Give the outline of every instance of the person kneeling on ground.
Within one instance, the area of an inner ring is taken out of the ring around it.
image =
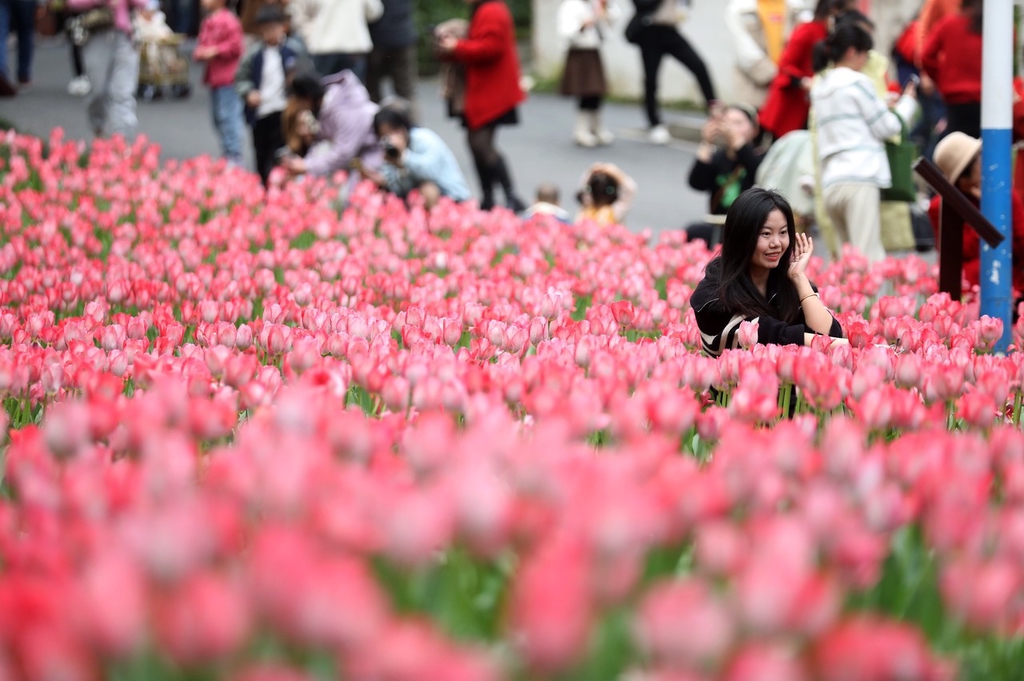
[[[406,198],[411,190],[419,190],[423,196],[427,208],[432,208],[443,195],[455,201],[469,200],[471,194],[454,154],[440,137],[433,131],[425,128],[412,126],[406,114],[393,108],[383,108],[374,116],[373,127],[384,150],[384,165],[379,173],[368,173],[369,177],[382,187],[402,198]]]
[[[757,114],[753,108],[744,104],[733,104],[715,112],[702,129],[702,140],[689,176],[689,183],[692,188],[709,193],[709,214],[704,222],[689,225],[686,229],[687,241],[702,240],[710,247],[717,242],[715,229],[720,229],[721,220],[739,195],[754,185],[756,172],[767,152],[754,144],[760,132]]]
[[[297,109],[308,108],[316,118],[319,128],[318,138],[324,144],[317,144],[305,158],[289,157],[283,160],[282,165],[292,176],[306,174],[318,177],[328,177],[338,171],[357,167],[371,171],[379,170],[383,161],[383,155],[373,125],[379,107],[371,101],[366,89],[352,71],[344,70],[321,80],[313,73],[302,73],[295,76],[291,85],[291,94]]]
[[[934,154],[935,163],[950,182],[976,207],[980,207],[981,197],[981,141],[962,132],[954,131],[941,140],[936,146]],[[1015,299],[1019,301],[1024,291],[1024,200],[1017,189],[1011,191],[1013,287]],[[965,225],[963,232],[963,274],[972,287],[980,285],[980,259],[981,245],[977,232]],[[928,211],[937,240],[940,236],[941,196],[937,195],[931,201]]]
[[[840,325],[820,300],[816,289],[805,274],[813,249],[813,240],[804,234],[796,234],[793,211],[784,197],[772,190],[755,188],[741,194],[731,206],[726,216],[721,253],[708,263],[703,280],[699,283],[690,300],[701,335],[703,353],[716,358],[725,350],[741,348],[738,332],[743,321],[757,322],[757,342],[763,344],[787,344],[810,345],[816,334],[833,337],[832,343],[847,343]]]
[[[602,225],[622,224],[633,202],[638,187],[633,179],[614,164],[608,163],[597,163],[592,165],[583,178],[583,185],[577,197],[582,207],[575,222],[590,220]]]

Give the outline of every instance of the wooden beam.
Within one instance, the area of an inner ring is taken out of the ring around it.
[[[952,300],[959,301],[962,295],[963,239],[964,221],[950,202],[943,198],[941,202],[939,233],[939,290],[949,294]]]

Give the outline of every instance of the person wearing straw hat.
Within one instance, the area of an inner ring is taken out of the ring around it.
[[[962,132],[954,131],[941,140],[937,145],[934,154],[934,162],[950,182],[977,207],[981,205],[981,141]],[[1017,190],[1013,189],[1011,194],[1012,212],[1012,236],[1013,287],[1018,300],[1024,290],[1024,200]],[[980,241],[974,230],[965,227],[963,234],[963,273],[972,288],[980,283]],[[932,199],[928,213],[938,239],[939,235],[941,208],[941,197],[937,195]]]

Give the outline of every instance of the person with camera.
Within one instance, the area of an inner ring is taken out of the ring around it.
[[[709,214],[704,222],[689,225],[686,229],[688,241],[703,240],[710,247],[716,243],[716,230],[720,229],[726,213],[739,195],[754,186],[756,172],[765,155],[765,150],[755,144],[760,132],[757,111],[745,104],[732,104],[715,112],[702,129],[702,138],[689,178],[691,188],[709,193]]]
[[[299,110],[308,109],[315,117],[318,125],[317,144],[306,157],[286,156],[280,163],[291,176],[306,174],[317,177],[329,177],[339,170],[354,169],[379,170],[383,160],[382,150],[373,128],[374,119],[379,107],[371,101],[368,92],[356,75],[351,70],[344,70],[321,80],[314,73],[302,73],[295,76],[291,85],[291,95]]]
[[[604,226],[623,223],[633,203],[637,188],[636,181],[613,163],[594,163],[585,174],[582,187],[576,197],[582,206],[575,222],[592,221]]]
[[[457,202],[468,200],[472,195],[453,153],[437,133],[429,129],[412,125],[406,113],[395,108],[385,107],[376,114],[373,125],[384,152],[384,162],[379,172],[362,173],[388,191],[404,199],[415,189],[423,195],[427,209],[432,208],[443,195]]]

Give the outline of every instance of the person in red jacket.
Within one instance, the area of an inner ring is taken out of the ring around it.
[[[525,98],[520,83],[520,71],[511,13],[503,0],[466,0],[473,7],[467,35],[463,40],[449,34],[440,38],[438,46],[442,55],[463,65],[465,69],[464,123],[467,129],[467,141],[472,154],[482,189],[481,207],[488,210],[494,206],[494,183],[500,184],[505,195],[507,206],[515,212],[521,212],[526,206],[515,193],[511,175],[504,159],[494,144],[498,125],[513,125],[518,123],[517,107]]]
[[[980,206],[981,194],[981,141],[958,131],[949,134],[936,145],[934,157],[935,163],[951,183],[976,206]],[[1014,296],[1019,299],[1024,292],[1024,200],[1018,190],[1013,189],[1011,194],[1012,216],[1012,255]],[[973,230],[965,226],[963,234],[963,273],[972,287],[980,283],[980,239]],[[937,195],[933,198],[929,208],[929,215],[937,238],[939,234],[941,208],[941,197]]]
[[[934,80],[946,106],[946,134],[955,131],[963,132],[972,137],[981,137],[982,33],[983,0],[964,0],[960,13],[948,15],[935,24],[927,36],[921,56],[922,68]]]
[[[766,100],[759,115],[761,128],[776,140],[791,131],[806,129],[810,105],[808,93],[813,76],[812,55],[815,46],[829,36],[829,19],[837,13],[851,9],[855,3],[850,0],[818,0],[812,20],[798,26],[793,30],[780,58],[777,75],[770,85]]]
[[[223,156],[234,166],[243,166],[242,144],[244,120],[242,100],[233,84],[243,52],[244,38],[242,26],[237,16],[226,8],[226,0],[201,0],[201,5],[208,14],[201,24],[194,56],[195,60],[207,63],[204,81],[209,87],[212,116],[219,139]]]

